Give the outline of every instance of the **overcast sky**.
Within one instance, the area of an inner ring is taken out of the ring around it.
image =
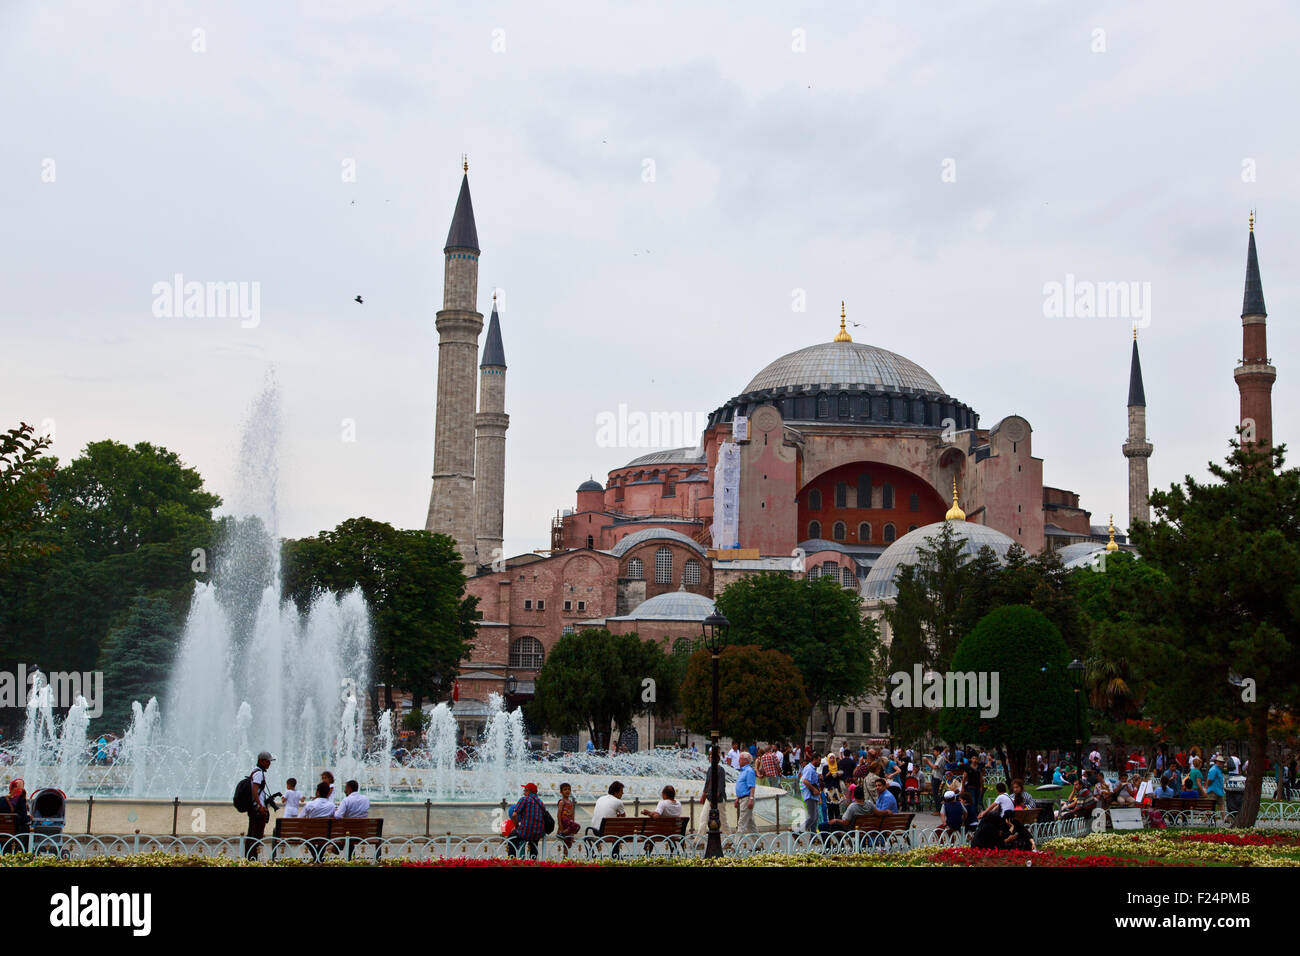
[[[91,440],[152,441],[174,450],[229,500],[241,421],[272,370],[282,394],[281,533],[306,536],[358,515],[422,528],[430,491],[442,253],[466,152],[481,247],[479,310],[500,286],[507,377],[506,551],[548,547],[549,516],[573,504],[576,485],[651,449],[597,447],[597,415],[618,410],[710,412],[778,355],[832,338],[845,299],[854,338],[909,356],[991,425],[1013,412],[1030,420],[1046,483],[1078,491],[1097,522],[1126,516],[1125,412],[1132,317],[1046,317],[1044,284],[1067,281],[1150,283],[1150,325],[1141,332],[1154,489],[1223,457],[1239,413],[1235,383],[1249,208],[1258,207],[1257,238],[1277,383],[1273,392],[1276,440],[1296,442],[1299,201],[1295,8],[1282,4],[742,4],[235,2],[153,4],[0,0],[0,249],[5,284],[0,314],[0,425],[54,423],[55,453],[66,462]],[[156,316],[154,285],[190,281],[259,283],[258,318]]]

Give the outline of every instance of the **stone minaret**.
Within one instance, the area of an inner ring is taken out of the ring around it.
[[[480,365],[479,409],[476,421],[475,475],[476,541],[478,560],[482,566],[502,559],[505,446],[509,417],[505,412],[505,387],[506,365],[495,295]]]
[[[1149,523],[1149,483],[1147,459],[1151,456],[1154,447],[1147,441],[1145,397],[1135,327],[1132,351],[1128,405],[1128,437],[1122,447],[1129,464],[1129,535],[1135,523]]]
[[[475,420],[476,395],[475,364],[478,357],[478,338],[483,326],[483,316],[476,311],[478,261],[480,252],[468,184],[467,163],[445,248],[444,303],[436,317],[439,345],[435,445],[432,492],[425,530],[451,535],[462,557],[467,575],[477,573],[474,512]]]
[[[1266,343],[1266,313],[1253,230],[1254,212],[1250,217],[1250,228],[1242,319],[1243,331],[1243,357],[1234,372],[1240,395],[1240,411],[1243,445],[1255,444],[1257,450],[1266,451],[1272,447],[1271,389],[1276,377],[1275,367],[1270,364]]]

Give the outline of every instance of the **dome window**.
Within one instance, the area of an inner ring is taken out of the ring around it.
[[[829,397],[824,393],[820,393],[817,398],[817,418],[822,419],[829,418]]]

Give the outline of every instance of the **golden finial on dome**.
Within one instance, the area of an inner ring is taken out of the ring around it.
[[[1105,548],[1106,551],[1115,551],[1119,550],[1119,547],[1115,541],[1114,534],[1113,514],[1110,515],[1109,530],[1109,540]]]
[[[1133,329],[1133,339],[1136,343],[1138,336],[1138,328],[1135,322]]]
[[[842,299],[841,306],[841,319],[840,330],[833,340],[835,342],[852,342],[852,338],[846,330],[846,315],[844,302]]]
[[[462,154],[462,160],[463,170],[467,175],[468,167],[467,154]]]
[[[960,507],[958,501],[957,483],[954,475],[952,480],[953,500],[952,506],[945,516],[945,520],[953,520],[964,521],[966,518],[966,514]]]
[[[1251,209],[1249,217],[1249,229],[1251,233],[1253,233],[1253,229],[1255,214],[1253,209]]]

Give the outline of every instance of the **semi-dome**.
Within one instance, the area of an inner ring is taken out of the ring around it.
[[[994,529],[972,522],[955,520],[929,524],[908,533],[895,541],[877,558],[863,583],[862,596],[864,600],[891,600],[897,596],[895,581],[898,570],[905,565],[915,565],[920,562],[920,547],[930,547],[925,539],[937,536],[945,523],[952,525],[956,537],[962,544],[962,553],[973,558],[982,547],[989,546],[1001,562],[1005,563],[1008,551],[1015,542],[1011,537]]]
[[[705,596],[683,590],[659,594],[643,602],[626,615],[621,616],[612,620],[645,620],[702,621],[714,612],[715,604],[713,600]]]
[[[944,390],[928,372],[904,356],[868,344],[849,341],[834,341],[814,345],[779,357],[759,372],[744,389],[744,393],[791,386],[879,386],[890,389],[944,394]]]
[[[628,534],[613,545],[609,552],[617,557],[621,557],[632,548],[645,542],[658,540],[671,541],[688,546],[702,555],[706,554],[706,550],[700,543],[681,533],[670,529],[662,528],[647,528]]]

